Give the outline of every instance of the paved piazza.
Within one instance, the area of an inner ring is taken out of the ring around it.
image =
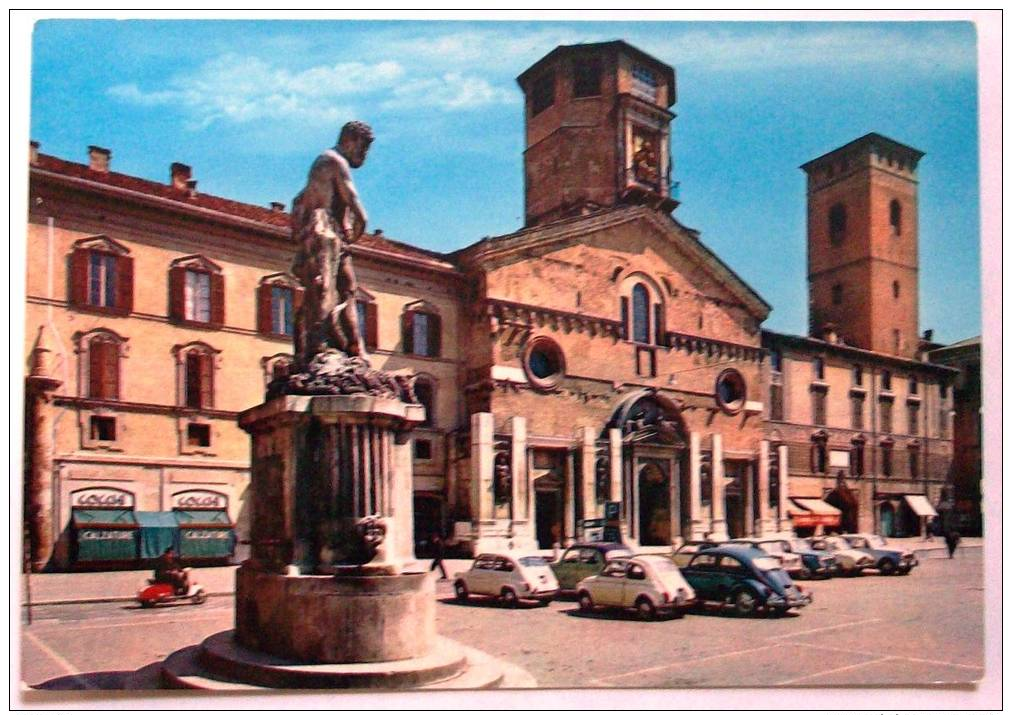
[[[620,687],[627,688],[784,685],[828,687],[833,685],[967,683],[983,676],[983,590],[981,549],[960,552],[956,559],[926,558],[910,577],[867,577],[804,583],[815,593],[815,602],[795,617],[742,619],[710,611],[661,622],[639,622],[632,615],[580,614],[574,601],[559,600],[546,607],[505,608],[475,599],[465,606],[454,602],[448,581],[439,583],[437,626],[439,633],[526,668],[543,687]],[[22,680],[33,685],[58,677],[64,689],[98,684],[110,673],[139,668],[232,625],[231,598],[212,598],[202,607],[182,606],[143,611],[125,603],[36,607],[33,626],[22,626]],[[78,680],[67,675],[91,673]]]

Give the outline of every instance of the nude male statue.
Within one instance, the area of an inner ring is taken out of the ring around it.
[[[366,227],[367,217],[352,180],[351,169],[361,167],[374,137],[371,128],[363,122],[351,121],[344,125],[335,148],[324,150],[311,166],[305,188],[293,200],[292,233],[297,249],[292,271],[304,287],[304,297],[296,314],[295,359],[298,369],[304,369],[318,353],[336,349],[350,357],[368,358],[359,326],[356,302],[357,283],[347,246],[359,239]]]

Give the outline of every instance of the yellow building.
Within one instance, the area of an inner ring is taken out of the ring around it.
[[[29,437],[42,444],[28,451],[28,522],[35,525],[36,563],[63,567],[88,560],[78,557],[98,540],[119,541],[106,556],[128,554],[138,518],[159,524],[155,513],[180,512],[200,501],[208,512],[185,515],[208,527],[183,532],[201,540],[227,536],[211,527],[234,522],[240,558],[248,528],[244,494],[249,482],[249,439],[236,424],[236,414],[262,401],[268,380],[286,368],[291,355],[292,306],[298,287],[288,272],[292,257],[287,215],[279,203],[265,209],[199,193],[188,166],[173,163],[165,184],[112,172],[110,151],[90,146],[88,165],[41,154],[33,143],[30,170],[30,204],[27,249],[27,355],[38,343],[49,350],[51,400],[45,434],[36,434],[29,420]],[[459,425],[454,386],[458,383],[457,329],[459,272],[440,256],[368,235],[354,248],[361,283],[360,312],[377,367],[412,367],[420,376],[420,393],[431,405],[429,422],[416,432],[416,486],[422,510],[439,524],[442,502],[424,498],[444,494],[446,435]],[[429,327],[408,352],[402,349],[402,330],[412,322]],[[95,506],[124,507],[119,511],[95,512]],[[183,553],[202,553],[196,543]],[[49,454],[32,461],[38,449]]]

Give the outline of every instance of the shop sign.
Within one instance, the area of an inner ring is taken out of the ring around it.
[[[85,529],[78,532],[77,536],[78,540],[84,541],[93,540],[105,541],[122,540],[126,541],[134,539],[134,534],[133,530],[101,530]]]
[[[113,508],[132,509],[134,505],[134,497],[132,493],[117,489],[109,488],[91,488],[77,491],[71,494],[71,506],[85,508]]]
[[[182,538],[189,540],[224,540],[230,538],[230,530],[226,529],[209,530],[199,529],[184,529],[182,532]]]
[[[210,510],[222,510],[227,508],[228,504],[228,497],[220,493],[204,490],[187,490],[189,491],[180,492],[172,496],[172,509],[191,510],[207,509]]]
[[[829,459],[829,466],[832,468],[848,468],[850,465],[850,455],[849,451],[839,450],[830,450]]]

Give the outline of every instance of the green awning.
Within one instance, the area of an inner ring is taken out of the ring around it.
[[[180,531],[180,555],[185,558],[230,558],[234,553],[236,539],[233,529],[229,527],[221,528],[192,528],[181,524]]]
[[[83,562],[134,560],[138,557],[138,531],[132,510],[112,509],[80,509],[74,508],[71,519],[76,550],[75,561]]]
[[[232,526],[231,521],[226,510],[175,510],[176,518],[181,527],[189,524],[212,524],[226,526]]]
[[[138,511],[134,513],[140,528],[140,551],[139,558],[144,559],[155,559],[161,556],[170,546],[178,551],[179,547],[178,541],[179,527],[173,512],[144,512]]]
[[[100,524],[119,525],[130,528],[135,527],[137,523],[132,509],[92,509],[72,508],[72,522],[76,528],[84,528],[89,525]]]

